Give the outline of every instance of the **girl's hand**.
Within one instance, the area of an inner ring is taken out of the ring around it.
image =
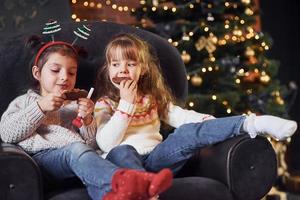
[[[65,99],[63,94],[57,93],[50,93],[45,96],[42,97],[38,102],[39,107],[40,107],[43,112],[49,112],[57,110],[62,106]]]
[[[134,103],[137,95],[137,82],[133,80],[122,80],[120,84],[120,95],[121,99],[122,99],[130,103]]]
[[[92,114],[94,110],[94,103],[91,99],[85,98],[79,98],[78,101],[78,112],[81,117],[83,121],[84,125],[89,125],[93,120]]]

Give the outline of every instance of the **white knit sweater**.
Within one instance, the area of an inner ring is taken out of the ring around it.
[[[129,103],[121,99],[119,102],[115,102],[105,97],[100,99],[96,102],[94,115],[97,123],[98,129],[96,139],[100,149],[104,152],[104,156],[114,147],[121,144],[127,144],[131,145],[142,155],[149,153],[162,141],[162,137],[160,133],[160,120],[158,115],[156,102],[149,96],[147,95],[139,99],[140,100],[135,104]],[[209,119],[213,119],[214,117],[210,115],[198,113],[194,111],[183,109],[170,103],[167,118],[163,120],[168,124],[176,128],[186,123],[199,122]]]
[[[30,89],[27,93],[18,97],[11,102],[6,111],[2,115],[0,123],[0,136],[3,141],[9,143],[15,143],[21,146],[26,151],[30,153],[34,153],[44,149],[55,148],[59,148],[74,142],[83,142],[89,144],[95,143],[96,125],[95,120],[88,126],[82,126],[78,131],[78,128],[72,125],[72,120],[76,117],[77,113],[76,111],[78,106],[75,101],[68,102],[57,111],[51,112],[43,113],[37,103],[38,99],[42,97]]]

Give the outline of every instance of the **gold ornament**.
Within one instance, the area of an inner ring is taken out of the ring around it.
[[[182,52],[181,57],[184,63],[187,64],[191,59],[190,53],[189,55],[185,50],[183,51]]]
[[[254,56],[255,55],[255,51],[250,47],[247,47],[245,53],[246,56],[251,57],[249,56]]]
[[[254,82],[258,80],[259,80],[260,76],[260,73],[254,71],[250,71],[246,76],[244,76],[243,80],[246,82]]]
[[[195,46],[198,51],[200,51],[204,48],[206,49],[208,53],[211,53],[215,51],[216,50],[216,46],[215,43],[217,43],[217,38],[211,34],[210,34],[208,38],[207,38],[203,36],[201,36],[195,44]]]
[[[203,80],[199,75],[196,75],[191,78],[192,85],[196,86],[200,86],[202,84]]]

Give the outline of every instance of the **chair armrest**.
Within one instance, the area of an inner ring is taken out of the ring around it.
[[[41,174],[39,169],[37,165],[31,157],[27,154],[19,147],[15,145],[11,144],[3,143],[0,140],[0,199],[3,200],[40,200],[43,198],[42,183]]]
[[[178,176],[198,176],[207,177],[218,180],[226,185],[237,199],[246,200],[254,200],[261,199],[271,188],[277,176],[277,163],[275,151],[269,141],[265,138],[259,136],[253,139],[246,135],[232,138],[220,143],[204,148],[195,154],[186,164]]]

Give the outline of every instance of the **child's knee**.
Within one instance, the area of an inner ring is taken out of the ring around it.
[[[124,158],[125,160],[128,156],[129,155],[136,154],[136,155],[138,154],[136,150],[133,146],[129,145],[120,145],[115,147],[108,153],[107,158],[108,159],[110,159],[108,160],[118,157],[120,159]]]
[[[70,153],[72,157],[80,158],[81,156],[87,152],[94,151],[91,147],[81,142],[75,142],[71,144],[69,148],[69,153]]]

